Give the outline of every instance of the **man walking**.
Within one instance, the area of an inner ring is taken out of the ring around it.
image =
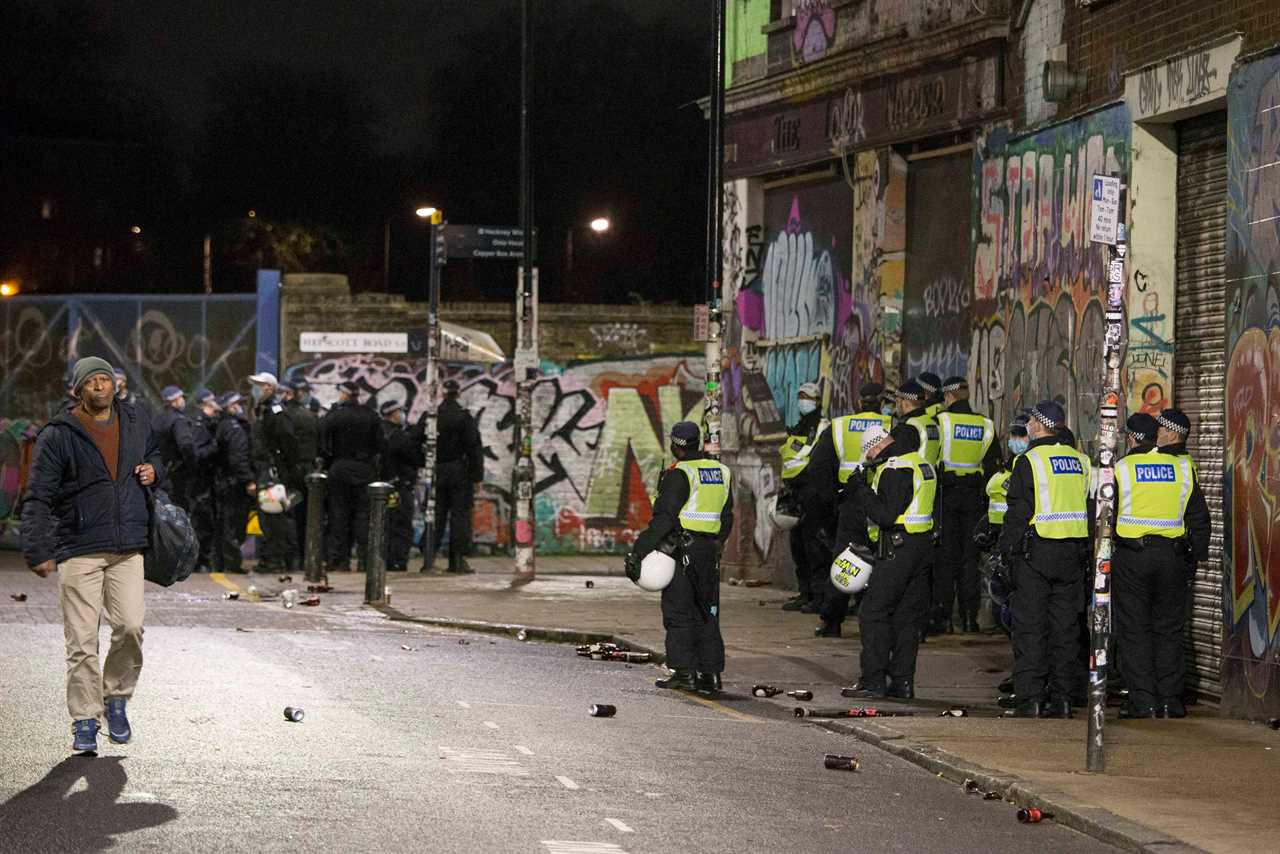
[[[329,571],[349,571],[352,539],[357,543],[362,565],[366,557],[368,528],[368,498],[366,488],[377,477],[379,460],[385,452],[386,441],[377,415],[368,407],[358,403],[359,388],[355,383],[345,382],[339,386],[339,401],[320,422],[320,450],[328,468],[326,561]]]
[[[672,426],[670,451],[677,461],[662,474],[649,526],[639,535],[626,561],[628,578],[639,580],[641,563],[649,553],[674,536],[677,548],[675,576],[662,591],[662,608],[667,666],[675,672],[670,677],[656,681],[657,687],[714,696],[720,690],[725,661],[724,645],[719,625],[719,591],[718,552],[733,526],[731,476],[728,467],[703,455],[698,425],[684,420]]]
[[[413,522],[415,514],[415,488],[419,471],[425,463],[422,424],[406,428],[404,408],[400,401],[385,401],[379,409],[383,419],[382,424],[387,443],[387,449],[382,475],[385,481],[394,485],[397,491],[397,505],[388,512],[388,530],[386,567],[388,571],[406,571],[413,535]]]
[[[483,481],[483,447],[475,419],[459,402],[459,386],[455,380],[444,382],[445,399],[437,411],[437,466],[434,481],[436,491],[435,542],[429,544],[434,555],[443,540],[446,520],[449,527],[449,555],[448,572],[465,574],[473,572],[465,560],[471,549],[471,520],[475,487]]]
[[[57,569],[67,657],[67,704],[73,723],[74,751],[96,752],[99,726],[105,716],[110,741],[123,744],[132,738],[125,707],[135,688],[142,665],[144,551],[149,545],[150,510],[145,489],[155,483],[162,469],[149,419],[128,403],[116,400],[112,365],[98,357],[84,357],[76,363],[72,384],[80,402],[72,412],[59,414],[40,432],[33,454],[30,477],[23,504],[22,535],[24,558],[33,572],[44,578]],[[103,667],[99,667],[98,640],[100,616],[104,609],[112,629],[111,646]]]

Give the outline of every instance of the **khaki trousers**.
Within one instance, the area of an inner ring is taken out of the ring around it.
[[[61,609],[63,613],[67,663],[67,701],[72,720],[104,719],[104,697],[131,697],[141,670],[144,608],[144,566],[142,553],[113,554],[104,552],[74,557],[58,565]],[[104,609],[112,629],[111,642],[104,669],[99,666],[99,633],[101,616]]]

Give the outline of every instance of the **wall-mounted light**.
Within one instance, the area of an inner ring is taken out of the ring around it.
[[[1064,61],[1049,60],[1044,63],[1042,74],[1042,94],[1046,101],[1055,102],[1063,100],[1071,93],[1083,89],[1087,82],[1087,76],[1082,72],[1075,72],[1070,70]]]

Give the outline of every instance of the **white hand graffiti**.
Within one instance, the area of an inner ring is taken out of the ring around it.
[[[769,248],[764,268],[765,333],[768,338],[775,339],[830,333],[832,328],[834,285],[834,270],[830,253],[824,251],[820,257],[814,257],[813,233],[792,234],[784,231],[779,233]]]

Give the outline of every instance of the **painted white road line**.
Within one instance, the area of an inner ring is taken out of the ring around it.
[[[514,748],[517,752],[527,756],[533,756],[534,752],[527,747],[522,745],[515,745]]]
[[[441,759],[445,760],[447,769],[453,773],[474,773],[497,774],[511,776],[529,776],[529,771],[516,760],[502,751],[467,749],[458,749],[442,746],[439,749]]]
[[[555,779],[561,783],[566,789],[573,790],[579,789],[579,786],[572,780],[564,776],[556,775]]]
[[[619,819],[606,817],[605,821],[622,833],[632,833],[635,831]]]
[[[625,850],[616,844],[604,842],[543,840],[542,844],[547,848],[547,854],[628,854]]]
[[[488,728],[496,731],[499,727],[497,723],[492,721],[484,721],[484,725]]]
[[[458,700],[457,703],[461,708],[466,709],[470,709],[471,705],[467,702],[462,700]]]

